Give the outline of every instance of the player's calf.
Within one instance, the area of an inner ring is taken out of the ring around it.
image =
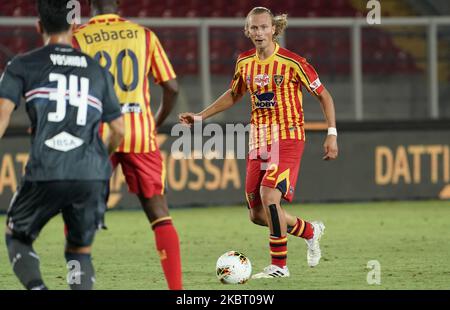
[[[69,270],[69,275],[67,278],[69,286],[71,290],[92,290],[93,286],[95,282],[95,273],[91,258],[91,253],[78,253],[68,252],[66,249],[65,256],[66,260]]]
[[[152,228],[154,232],[155,242],[158,253],[160,257],[161,265],[165,275],[169,289],[174,290],[179,290],[183,289],[182,282],[182,277],[181,262],[179,240],[177,232],[172,223],[172,219],[169,217],[164,217],[158,219],[151,223]]]
[[[43,282],[39,266],[40,262],[39,257],[33,249],[31,242],[24,242],[14,237],[13,235],[6,233],[5,235],[5,239],[11,265],[15,274],[26,289],[31,290],[46,290],[47,288]]]
[[[282,268],[286,266],[287,258],[287,240],[286,231],[282,229],[283,221],[279,218],[284,215],[279,213],[279,209],[276,204],[272,204],[268,206],[270,217],[271,226],[270,245],[270,252],[272,264],[278,266]]]

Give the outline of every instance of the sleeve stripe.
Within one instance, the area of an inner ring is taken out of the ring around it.
[[[158,66],[155,58],[155,54],[153,53],[152,59],[151,63],[152,61],[152,67],[153,65],[156,75],[156,79],[158,82],[162,81],[162,78],[161,73]]]
[[[160,44],[157,44],[157,48],[159,53],[161,57],[161,60],[164,66],[165,70],[165,72],[163,72],[167,75],[168,79],[167,80],[173,79],[173,70],[169,67],[168,62],[167,56],[166,56],[164,51],[162,49]]]
[[[314,90],[311,89],[310,85],[312,84],[311,81],[310,77],[307,73],[307,71],[312,71],[307,69],[312,69],[313,72],[308,72],[309,74],[313,73],[314,74],[313,78],[315,79],[319,78],[317,73],[311,65],[308,66],[310,67],[303,68],[303,66],[297,61],[296,60],[289,57],[278,54],[278,56],[282,58],[290,61],[297,65],[300,70],[305,78],[308,84],[309,85],[306,85],[308,89],[308,91],[312,92],[317,95],[321,93],[323,89],[323,85]]]
[[[144,29],[145,33],[146,43],[146,47],[145,62],[145,66],[144,71],[145,69],[145,74],[147,74],[149,70],[147,67],[148,67],[148,63],[152,60],[150,59],[151,55],[151,45],[152,43],[150,30]]]
[[[311,82],[309,78],[305,72],[300,64],[300,63],[293,59],[279,54],[277,55],[282,58],[292,62],[297,65],[302,73],[305,77],[308,83],[308,89]]]
[[[246,88],[245,87],[244,77],[242,75],[243,72],[240,72],[241,69],[240,66],[236,65],[236,67],[232,82],[231,83],[230,88],[233,94],[243,94]],[[238,74],[239,72],[239,78],[235,79],[236,74]]]
[[[148,65],[150,61],[151,35],[150,31],[144,28],[145,34],[145,42],[146,46],[145,55],[144,78],[143,89],[142,88],[143,93],[144,103],[144,113],[141,113],[141,122],[142,126],[141,127],[143,131],[142,134],[142,138],[141,149],[144,153],[150,151],[150,132],[149,134],[150,121],[148,118],[148,111],[150,108],[149,98],[148,79],[149,68]]]

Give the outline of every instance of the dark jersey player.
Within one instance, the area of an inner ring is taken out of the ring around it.
[[[3,135],[13,110],[18,108],[23,97],[31,123],[31,151],[24,178],[12,201],[7,214],[6,233],[6,242],[10,260],[15,273],[26,289],[46,289],[39,268],[39,259],[32,246],[40,231],[51,218],[61,212],[68,229],[65,256],[71,271],[67,279],[71,289],[91,289],[95,280],[90,252],[96,229],[101,226],[107,193],[107,183],[111,173],[111,168],[108,156],[123,140],[123,123],[122,116],[109,74],[95,60],[71,47],[72,32],[75,26],[68,23],[67,0],[38,0],[39,29],[43,36],[45,46],[15,58],[9,63],[0,81],[0,139]],[[98,134],[100,122],[107,122],[111,130],[108,145],[104,145]]]

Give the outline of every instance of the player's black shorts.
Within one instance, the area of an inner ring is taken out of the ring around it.
[[[7,225],[12,232],[14,237],[27,243],[31,243],[35,240],[46,223],[54,216],[61,212],[68,231],[67,238],[68,243],[74,246],[90,246],[93,241],[96,230],[102,227],[104,215],[106,208],[107,181],[61,181],[35,182],[23,181],[19,189],[12,199],[10,207],[7,213]]]

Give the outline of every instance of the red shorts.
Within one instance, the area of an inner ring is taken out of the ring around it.
[[[277,146],[278,150],[273,146],[268,145],[267,150],[261,149],[250,153],[247,159],[246,182],[246,196],[249,208],[261,205],[260,188],[262,186],[279,189],[284,199],[289,202],[293,199],[299,170],[304,147],[304,141],[298,140],[281,140]]]
[[[156,151],[148,153],[114,153],[111,157],[111,161],[114,169],[120,164],[130,192],[141,195],[146,198],[150,198],[155,195],[164,195],[165,174],[165,170],[159,148]]]

